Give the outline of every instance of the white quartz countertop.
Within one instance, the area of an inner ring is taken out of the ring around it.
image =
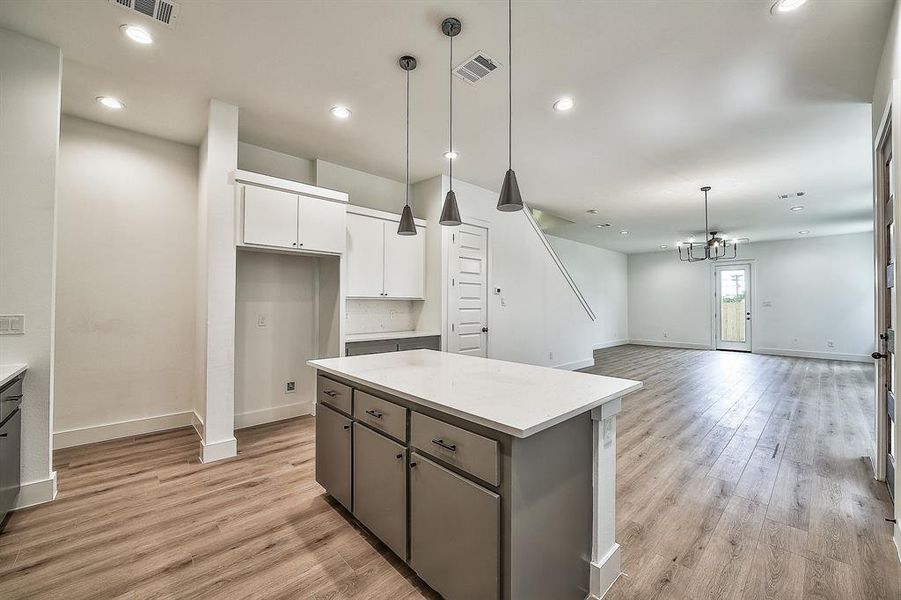
[[[642,382],[429,350],[414,350],[380,354],[312,360],[308,364],[322,371],[463,419],[515,437],[524,438],[641,388]]]
[[[436,331],[399,331],[385,332],[378,332],[349,334],[345,336],[345,342],[371,341],[395,339],[412,338],[436,336],[440,336],[440,332]]]
[[[26,364],[6,364],[4,365],[0,365],[0,388],[28,369]]]

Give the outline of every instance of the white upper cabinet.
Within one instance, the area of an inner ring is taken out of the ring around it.
[[[384,265],[384,220],[377,219],[348,212],[346,224],[347,278],[346,296],[376,298],[384,297],[383,275]]]
[[[297,248],[298,196],[287,192],[252,186],[244,186],[244,243],[249,244],[289,248]]]
[[[312,250],[339,254],[345,252],[345,222],[346,208],[344,204],[303,195],[298,195],[298,225],[297,236],[298,246],[304,250]]]
[[[399,216],[365,209],[365,214],[354,212],[347,213],[347,296],[356,298],[397,299],[425,299],[425,245],[426,227],[417,226],[417,236],[400,236],[396,234]],[[364,211],[355,206],[354,211]]]
[[[321,253],[341,254],[345,252],[345,225],[347,193],[340,192],[243,171],[235,171],[235,181],[240,184],[243,195],[243,244]]]
[[[425,228],[417,226],[417,236],[401,236],[396,233],[397,223],[391,222],[386,222],[385,233],[385,259],[384,288],[386,296],[400,298],[424,298],[425,282]]]

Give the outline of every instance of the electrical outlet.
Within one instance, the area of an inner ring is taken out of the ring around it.
[[[554,359],[554,355],[553,352],[549,352],[549,360],[553,360]]]
[[[827,340],[827,347],[830,348],[834,348],[835,346],[835,345],[833,340]]]
[[[773,305],[772,301],[767,300],[762,302],[762,306],[765,307],[769,308],[773,306]]]
[[[668,338],[668,332],[664,331],[662,335],[663,335],[663,338]]]
[[[258,316],[257,325],[262,328],[268,327],[268,315],[263,314],[259,314]]]
[[[286,387],[285,389],[286,393],[292,393],[296,391],[296,382],[294,381],[289,381],[286,383]]]

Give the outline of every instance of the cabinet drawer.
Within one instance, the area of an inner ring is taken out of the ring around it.
[[[22,387],[22,376],[9,383],[0,391],[0,422],[2,422],[17,409],[23,396]]]
[[[447,600],[493,600],[499,597],[500,532],[500,496],[428,460],[418,453],[412,452],[410,466],[410,565],[422,579]]]
[[[327,404],[349,415],[352,414],[352,390],[349,386],[336,382],[321,375],[317,376],[317,398],[318,402]]]
[[[406,441],[406,431],[407,409],[386,400],[379,398],[367,393],[356,390],[354,398],[354,418],[399,440]]]
[[[403,351],[421,349],[440,350],[440,336],[428,336],[426,337],[410,338],[400,339],[398,342],[398,350]]]
[[[325,405],[321,405],[317,410],[315,427],[316,435],[315,479],[333,497],[348,509],[352,509],[351,483],[352,479],[352,421]]]
[[[498,466],[498,445],[496,441],[413,411],[411,419],[411,444],[417,448],[469,473],[495,486],[499,485]]]
[[[354,493],[354,515],[371,531],[405,561],[407,557],[407,537],[406,448],[358,423],[354,423]]]
[[[351,342],[347,343],[345,348],[347,356],[353,356],[373,354],[389,352],[396,352],[398,349],[398,344],[396,340],[380,340],[378,341],[371,341]]]

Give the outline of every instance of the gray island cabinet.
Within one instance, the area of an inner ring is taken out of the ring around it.
[[[639,382],[425,350],[412,351],[309,361],[317,370],[316,443],[316,478],[326,491],[402,559],[435,590],[448,600],[601,598],[619,574],[619,548],[612,537],[615,464],[615,417],[623,395],[641,387]]]

